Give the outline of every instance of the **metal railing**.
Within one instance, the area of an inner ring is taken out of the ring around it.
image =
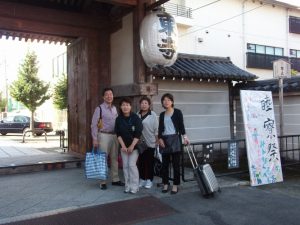
[[[67,131],[63,130],[59,130],[55,132],[59,135],[60,139],[59,144],[60,142],[60,148],[63,149],[64,152],[68,150],[68,139],[66,133],[67,135]]]
[[[192,18],[192,8],[184,6],[185,5],[180,5],[173,3],[168,2],[164,4],[163,3],[163,8],[164,6],[166,12],[170,13],[172,15],[184,17],[188,18]]]
[[[194,151],[198,162],[201,163],[205,162],[210,163],[213,168],[215,172],[217,177],[245,173],[249,173],[248,166],[247,156],[246,149],[246,144],[245,139],[229,139],[231,140],[226,140],[207,142],[203,142],[191,143],[192,148]],[[278,138],[280,149],[281,163],[283,167],[287,166],[298,165],[300,164],[300,135],[287,135],[283,136],[279,136]],[[181,174],[183,182],[194,180],[193,176],[192,167],[188,155],[183,146],[182,156],[181,163]],[[228,159],[230,158],[228,154],[230,145],[230,143],[236,143],[238,166],[235,168],[229,168]]]
[[[247,57],[247,68],[255,68],[268,69],[272,70],[273,68],[273,61],[275,61],[279,59],[284,59],[290,62],[291,64],[291,68],[297,71],[300,71],[300,58],[289,57],[285,56],[280,56],[264,54],[249,52],[246,53]]]

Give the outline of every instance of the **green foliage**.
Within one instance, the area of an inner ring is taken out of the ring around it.
[[[67,108],[68,102],[67,91],[68,93],[67,84],[67,76],[63,75],[65,76],[61,77],[57,83],[54,88],[53,99],[54,106],[59,109],[62,110]]]
[[[0,112],[4,112],[5,110],[5,109],[7,102],[6,98],[0,98]]]
[[[52,96],[48,94],[49,84],[47,84],[38,78],[37,74],[38,72],[37,61],[37,57],[35,52],[28,52],[25,57],[24,61],[19,68],[18,75],[18,79],[14,81],[10,87],[10,95],[25,106],[32,112],[33,112],[41,105]]]
[[[299,72],[297,70],[291,69],[291,74],[292,76],[296,76]]]

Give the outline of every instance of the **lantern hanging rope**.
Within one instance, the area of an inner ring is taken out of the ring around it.
[[[164,9],[159,7],[157,11],[151,11],[143,20],[141,24],[140,31],[140,47],[143,59],[148,67],[153,67],[157,65],[166,66],[170,66],[174,64],[177,58],[178,32],[176,23],[174,17],[167,13],[162,10]]]

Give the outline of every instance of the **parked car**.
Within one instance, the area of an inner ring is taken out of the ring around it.
[[[15,116],[11,116],[7,117],[0,121],[0,132],[2,135],[6,135],[8,133],[23,133],[29,130],[30,130],[30,117],[21,115],[17,115]],[[50,122],[41,122],[36,119],[35,118],[34,124],[34,128],[36,128],[36,135],[38,136],[42,135],[44,131],[48,133],[53,131],[52,123]]]

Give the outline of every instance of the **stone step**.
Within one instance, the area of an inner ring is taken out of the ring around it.
[[[73,168],[79,168],[83,166],[84,159],[76,159],[69,160],[49,161],[42,161],[37,163],[21,164],[16,165],[12,164],[3,166],[0,166],[0,175],[5,175],[16,174],[34,172],[44,171],[48,171],[60,169]]]

